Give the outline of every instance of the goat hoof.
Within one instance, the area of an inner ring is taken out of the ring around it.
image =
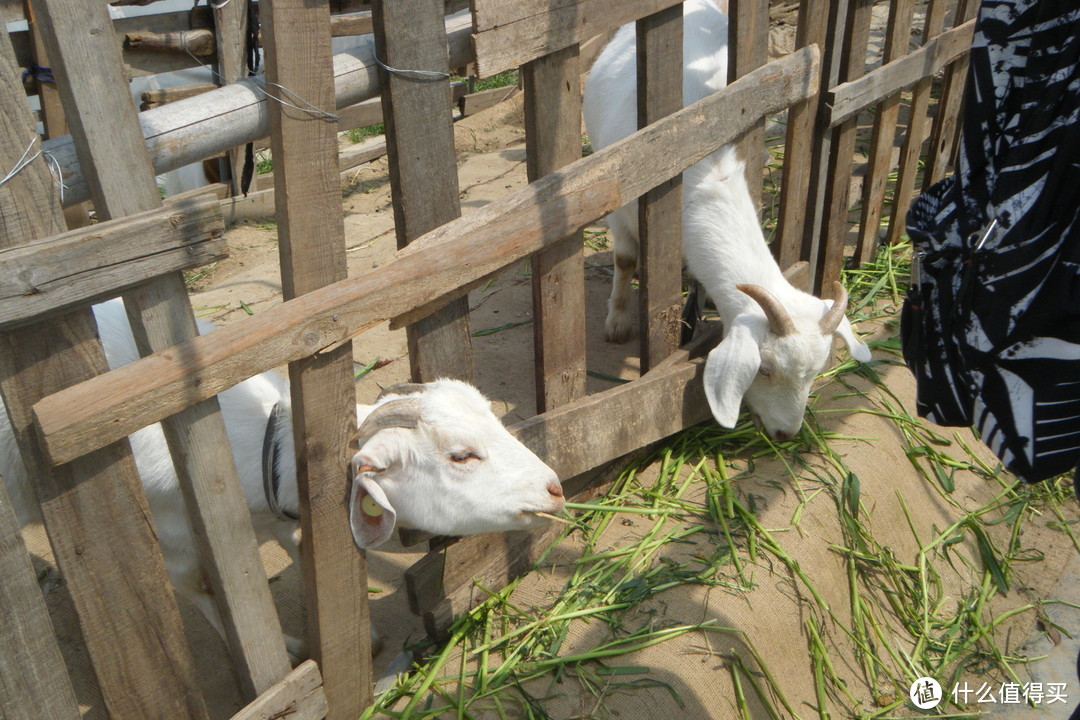
[[[626,342],[631,338],[633,331],[633,325],[630,317],[621,317],[609,316],[605,324],[605,340],[609,343],[618,344],[622,344]]]

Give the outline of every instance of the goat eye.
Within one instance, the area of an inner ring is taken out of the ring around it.
[[[771,377],[772,372],[771,368],[763,365],[764,366],[759,367],[759,374],[763,377],[767,378]]]
[[[451,461],[459,464],[468,462],[471,460],[479,460],[480,458],[475,452],[464,450],[466,451],[457,451],[449,453],[449,458]]]

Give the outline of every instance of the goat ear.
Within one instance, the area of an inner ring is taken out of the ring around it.
[[[735,325],[707,357],[704,378],[705,393],[715,420],[723,427],[732,428],[736,425],[743,396],[754,380],[760,365],[759,346],[749,329],[741,325]]]
[[[358,453],[353,459],[351,466],[353,477],[349,503],[350,525],[354,541],[359,548],[365,550],[382,544],[391,536],[396,523],[396,513],[375,478],[379,470],[370,465],[365,457]]]
[[[859,362],[869,362],[871,359],[871,353],[868,346],[855,336],[853,329],[848,318],[845,316],[841,320],[835,332],[835,334],[842,338],[851,356]],[[833,304],[832,299],[823,300],[826,314]]]

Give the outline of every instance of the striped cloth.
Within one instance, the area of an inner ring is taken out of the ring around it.
[[[956,174],[931,187],[913,203],[906,220],[917,261],[902,318],[904,356],[918,383],[918,414],[942,425],[972,425],[1007,468],[1031,483],[1071,470],[1080,463],[1080,83],[1080,3],[1057,0],[984,0],[978,15],[967,80],[961,142]]]

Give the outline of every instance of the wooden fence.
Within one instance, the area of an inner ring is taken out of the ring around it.
[[[346,58],[330,56],[330,8],[301,0],[265,0],[261,9],[268,81],[299,88],[314,107],[333,108],[382,94],[399,251],[391,261],[364,275],[346,277],[335,122],[264,100],[242,80],[202,96],[205,108],[224,98],[239,98],[231,135],[204,133],[203,158],[270,134],[277,186],[305,187],[304,194],[275,193],[286,303],[199,338],[178,271],[221,254],[221,204],[215,196],[161,203],[153,174],[191,148],[139,120],[126,88],[126,60],[103,1],[31,0],[40,51],[50,59],[71,132],[44,145],[73,187],[66,204],[91,198],[99,224],[67,233],[57,191],[18,80],[21,36],[0,39],[0,168],[23,167],[0,188],[0,385],[24,457],[36,478],[49,537],[69,587],[110,716],[118,719],[207,717],[126,437],[154,421],[165,427],[242,684],[252,703],[234,718],[356,718],[371,701],[365,557],[354,549],[341,502],[352,413],[351,338],[377,322],[407,327],[414,379],[473,375],[466,293],[516,260],[532,257],[538,415],[511,428],[577,492],[586,489],[591,470],[710,416],[701,388],[702,355],[716,335],[678,349],[680,171],[727,143],[738,142],[756,186],[765,161],[764,117],[788,113],[776,254],[785,268],[804,260],[814,289],[837,277],[846,254],[859,263],[875,251],[887,190],[894,196],[886,238],[898,238],[926,136],[931,140],[924,183],[942,177],[952,152],[974,2],[962,0],[949,21],[946,0],[929,0],[918,50],[909,52],[915,0],[890,0],[883,65],[867,73],[866,50],[874,5],[868,0],[803,0],[795,53],[766,64],[769,7],[764,0],[730,0],[732,82],[724,91],[680,111],[681,5],[674,0],[561,0],[540,5],[529,0],[472,0],[472,27],[447,26],[443,0],[377,1],[368,16],[375,42]],[[291,670],[274,613],[240,492],[214,395],[252,375],[288,363],[296,408],[305,580],[312,660]],[[464,59],[484,74],[519,65],[524,76],[529,186],[460,218],[447,82],[418,82],[374,69],[375,53],[389,66],[443,71]],[[585,395],[582,227],[639,197],[645,290],[641,304],[642,378],[600,393]],[[0,487],[0,718],[77,718],[78,710],[29,561]],[[443,541],[406,574],[410,602],[435,634],[456,614],[479,600],[474,583],[497,588],[528,567],[553,530]],[[641,132],[588,157],[580,158],[581,43],[637,19]],[[89,302],[123,291],[144,359],[108,373],[88,308]],[[867,146],[857,244],[850,250],[851,182],[858,145]],[[902,106],[908,107],[895,183],[888,183]],[[946,70],[930,120],[934,74]]]

